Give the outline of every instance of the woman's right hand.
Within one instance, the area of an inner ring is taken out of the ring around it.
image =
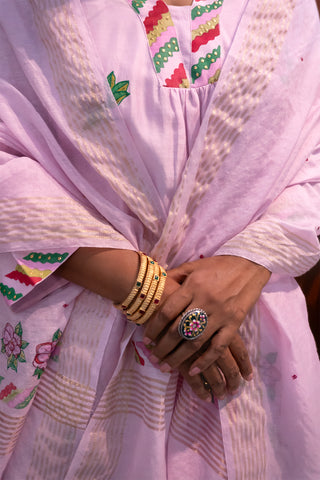
[[[211,402],[213,396],[219,399],[223,399],[228,394],[236,394],[243,380],[249,381],[253,378],[252,367],[246,346],[238,332],[229,346],[216,362],[203,372],[191,376],[189,372],[190,368],[193,363],[205,350],[206,345],[193,356],[185,361],[178,369],[194,392],[200,399]],[[180,284],[175,280],[168,276],[161,303],[164,303],[170,295],[180,288]],[[160,363],[160,369],[165,372],[169,370],[168,368],[162,368]],[[164,332],[161,332],[160,337],[161,338]]]
[[[235,395],[238,391],[244,379],[249,382],[253,378],[252,367],[247,350],[239,334],[237,334],[234,340],[226,350],[222,356],[204,372],[191,376],[189,373],[190,367],[196,358],[196,355],[184,362],[179,369],[180,372],[195,394],[201,399],[208,402],[213,401],[213,398],[222,399],[228,394]]]

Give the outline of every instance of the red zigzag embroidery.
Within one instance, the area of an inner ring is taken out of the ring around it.
[[[200,36],[195,37],[195,38],[192,42],[192,52],[197,52],[201,46],[207,44],[210,40],[214,40],[216,37],[220,35],[220,29],[219,24],[213,29],[209,30],[209,31],[204,33]]]
[[[38,283],[43,279],[39,277],[30,277],[27,275],[17,271],[13,271],[5,276],[9,278],[18,281],[23,284],[24,284],[27,286],[34,285]]]

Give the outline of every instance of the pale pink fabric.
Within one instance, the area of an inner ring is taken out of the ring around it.
[[[53,275],[23,291],[24,297],[8,306],[8,295],[0,295],[3,349],[0,357],[2,422],[0,447],[2,478],[63,479],[167,479],[318,480],[320,473],[318,449],[320,438],[318,403],[320,392],[320,365],[309,326],[303,296],[293,277],[307,270],[319,259],[320,203],[319,133],[320,83],[320,25],[313,1],[296,4],[257,0],[238,2],[225,0],[221,15],[223,66],[218,84],[180,90],[162,86],[153,67],[143,25],[127,0],[110,1],[4,1],[0,4],[1,32],[0,188],[1,192],[1,286],[12,280],[5,276],[21,263],[26,264],[28,252],[71,253],[79,246],[91,245],[145,250],[170,267],[182,262],[218,253],[244,256],[268,267],[274,273],[255,309],[241,328],[255,369],[255,381],[243,386],[238,396],[210,406],[196,399],[177,374],[163,374],[151,365],[141,341],[144,330],[130,326],[108,301],[72,285],[64,285]],[[93,77],[87,76],[84,63],[76,70],[76,56],[69,56],[70,77],[48,49],[46,32],[64,39],[63,15],[70,29],[75,25],[83,42],[77,55],[90,63]],[[253,76],[254,54],[244,49],[249,32],[257,32],[252,41],[257,49],[266,38],[275,38],[268,51],[275,63]],[[99,137],[100,120],[108,118],[110,128],[100,148],[111,145],[98,169],[91,154]],[[113,70],[118,81],[129,81],[129,95],[118,107],[106,79]],[[220,106],[233,95],[231,87],[242,89],[241,102],[226,112]],[[233,69],[240,58],[249,81],[239,86]],[[178,33],[188,21],[184,10],[172,9]],[[100,103],[77,93],[91,82]],[[273,19],[267,34],[255,29],[260,18]],[[219,135],[219,118],[239,135]],[[69,113],[65,111],[64,84],[73,95]],[[264,80],[266,87],[260,94],[249,96]],[[287,30],[283,39],[277,30],[280,19]],[[194,189],[206,190],[197,204]],[[92,142],[87,150],[79,146],[87,138]],[[154,8],[155,0],[147,0],[144,9]],[[73,122],[85,119],[75,134]],[[206,182],[216,164],[215,175]],[[56,341],[63,331],[61,346]],[[38,375],[48,365],[39,382]],[[229,149],[223,145],[232,138]],[[226,153],[217,155],[215,147]],[[206,6],[208,1],[193,3]]]

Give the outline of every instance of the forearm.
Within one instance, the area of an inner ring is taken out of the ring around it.
[[[72,282],[82,286],[98,294],[111,300],[116,303],[121,303],[126,297],[130,291],[134,283],[138,273],[139,267],[139,253],[129,250],[109,249],[82,247],[77,250],[57,271],[58,275]]]

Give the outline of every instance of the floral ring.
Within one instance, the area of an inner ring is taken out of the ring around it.
[[[182,315],[178,328],[179,335],[186,340],[194,340],[201,336],[207,326],[208,321],[208,317],[207,313],[203,310],[199,308],[196,308],[189,310]]]

